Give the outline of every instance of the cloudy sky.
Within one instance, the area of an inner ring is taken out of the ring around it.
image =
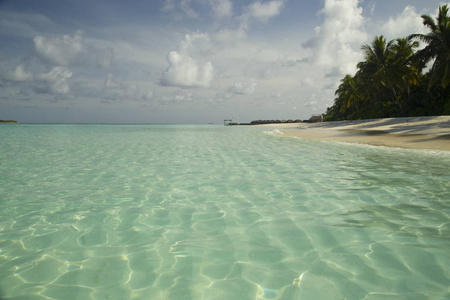
[[[224,117],[243,122],[259,119],[307,119],[312,114],[322,113],[333,104],[334,94],[341,78],[347,74],[354,74],[356,63],[362,59],[361,45],[370,43],[375,35],[384,35],[388,40],[426,31],[422,24],[421,14],[436,15],[438,7],[444,2],[433,0],[248,0],[68,0],[1,0],[0,8],[0,119],[14,119],[20,122],[71,123],[221,123]]]

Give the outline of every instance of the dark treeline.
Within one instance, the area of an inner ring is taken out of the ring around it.
[[[357,71],[354,76],[348,75],[344,77],[335,93],[336,97],[333,105],[327,109],[325,120],[343,120],[377,118],[440,115],[450,115],[450,19],[447,4],[439,7],[439,16],[435,19],[427,15],[422,16],[424,26],[428,27],[429,33],[424,35],[420,34],[415,34],[387,42],[383,36],[376,36],[370,45],[365,45],[361,47],[364,54],[364,61],[357,63]],[[424,43],[425,48],[418,50],[419,41]],[[432,66],[428,69],[426,68],[428,64]]]

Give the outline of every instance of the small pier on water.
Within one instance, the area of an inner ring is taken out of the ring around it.
[[[232,120],[230,119],[224,119],[224,126],[228,126],[232,125]]]

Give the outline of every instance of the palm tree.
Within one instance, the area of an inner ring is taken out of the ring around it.
[[[420,70],[421,69],[414,55],[414,50],[419,47],[419,43],[406,38],[398,38],[396,42],[393,47],[396,56],[395,60],[397,64],[397,75],[403,77],[403,83],[400,82],[399,87],[402,89],[406,89],[408,102],[410,100],[410,85],[417,85],[419,80]]]
[[[413,49],[419,45],[405,39],[392,40],[386,44],[386,39],[382,36],[376,36],[370,45],[363,45],[362,48],[366,60],[357,64],[359,70],[357,74],[367,84],[369,89],[373,89],[379,91],[384,87],[390,90],[391,95],[397,104],[402,112],[403,108],[398,96],[398,91],[405,89],[411,83],[416,82],[418,74],[417,68],[412,68],[413,64],[411,58],[414,52]]]
[[[443,88],[446,88],[450,82],[450,18],[448,15],[448,9],[447,5],[439,6],[439,12],[436,21],[429,15],[422,15],[423,23],[426,26],[431,30],[427,35],[419,34],[414,34],[407,37],[410,39],[418,39],[428,44],[425,48],[416,52],[416,58],[424,64],[434,59],[434,62],[431,69],[431,76],[428,87],[428,91],[434,83],[440,83]]]
[[[361,95],[360,94],[356,83],[355,78],[350,75],[346,75],[341,81],[341,83],[335,93],[336,97],[337,95],[339,99],[342,99],[342,106],[339,108],[342,113],[351,107],[355,106],[357,114],[359,112],[358,103],[361,99]]]

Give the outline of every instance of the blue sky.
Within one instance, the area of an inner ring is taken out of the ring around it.
[[[307,119],[312,114],[322,113],[333,104],[334,94],[341,78],[348,74],[354,74],[356,65],[362,58],[360,46],[369,43],[375,35],[384,35],[388,40],[415,33],[427,33],[420,18],[422,14],[436,15],[438,7],[445,2],[430,0],[397,1],[374,0],[271,0],[267,1],[195,0],[154,0],[150,1],[70,0],[2,0],[0,4],[0,113],[0,119],[15,119],[20,122],[71,123],[221,123],[224,118],[244,122],[259,119]]]

